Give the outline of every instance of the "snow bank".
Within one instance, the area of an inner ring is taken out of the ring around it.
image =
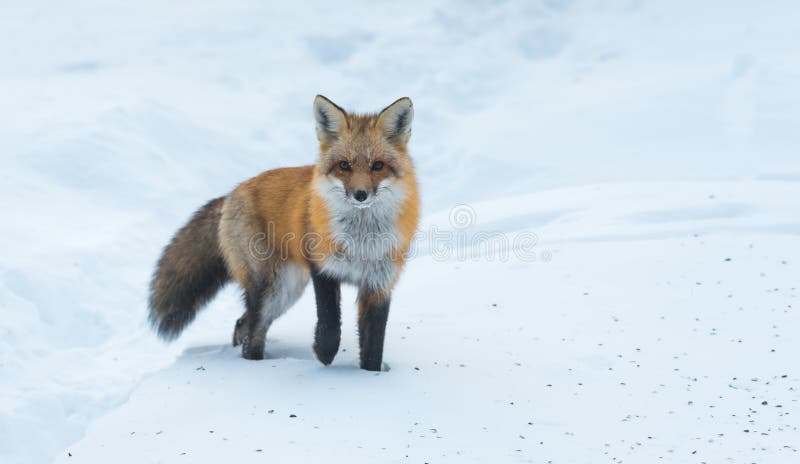
[[[369,458],[508,456],[574,461],[604,450],[617,456],[657,439],[646,453],[689,452],[688,429],[705,444],[695,448],[711,459],[723,456],[783,459],[798,446],[783,434],[796,429],[786,414],[796,401],[797,373],[785,368],[793,328],[791,268],[796,259],[798,161],[800,110],[798,36],[796,3],[596,1],[351,3],[194,2],[184,5],[149,0],[135,3],[73,2],[69,6],[36,1],[5,5],[0,20],[0,107],[6,111],[0,129],[0,234],[0,461],[47,462],[67,448],[88,458],[129,443],[121,433],[156,434],[156,418],[163,433],[138,443],[139,458],[223,452],[197,435],[207,426],[228,434],[243,458],[259,447],[298,457],[287,442],[329,444],[351,437],[331,455]],[[538,234],[538,250],[553,252],[549,263],[452,262],[436,260],[424,246],[398,289],[387,356],[393,371],[374,377],[352,370],[353,350],[340,354],[338,369],[323,370],[309,359],[309,295],[273,331],[275,360],[253,367],[222,346],[240,309],[234,289],[224,292],[180,342],[166,347],[156,340],[145,323],[145,289],[160,248],[197,206],[265,168],[310,163],[316,154],[309,106],[318,92],[349,108],[371,111],[405,94],[415,99],[416,117],[412,148],[421,179],[427,222],[445,227],[451,206],[468,202],[477,213],[476,230]],[[359,398],[388,401],[389,432],[401,432],[406,439],[377,440],[381,415]],[[188,381],[198,386],[182,395],[154,391]],[[212,390],[227,408],[196,410],[196,404],[209,403]],[[334,391],[353,391],[334,404]],[[154,441],[169,432],[168,446]],[[254,405],[253,418],[238,417]],[[178,440],[176,428],[191,425]],[[178,414],[185,405],[197,416]]]

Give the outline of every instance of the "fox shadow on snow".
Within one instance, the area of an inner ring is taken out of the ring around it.
[[[242,364],[254,366],[267,365],[274,367],[278,364],[301,364],[306,368],[329,369],[339,371],[357,371],[362,372],[358,365],[358,358],[351,359],[351,352],[346,348],[341,349],[332,365],[325,366],[316,359],[310,346],[278,340],[267,340],[264,360],[259,361],[247,360],[242,357],[240,346],[235,347],[230,344],[213,344],[190,347],[184,350],[175,362],[175,366],[191,367],[195,369],[205,368],[211,365],[226,366],[233,368],[235,366],[240,368]],[[385,372],[389,370],[389,366],[385,362],[381,371]]]

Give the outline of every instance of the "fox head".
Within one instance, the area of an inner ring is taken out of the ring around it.
[[[413,181],[413,166],[407,151],[407,144],[410,137],[413,114],[412,101],[406,97],[399,99],[378,113],[365,115],[348,113],[324,96],[318,95],[314,102],[314,115],[316,122],[316,131],[320,146],[320,157],[316,167],[317,173],[317,187],[326,200],[338,207],[360,209],[387,206],[391,203],[396,203],[402,198],[404,185],[408,180]]]

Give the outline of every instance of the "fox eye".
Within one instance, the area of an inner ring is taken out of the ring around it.
[[[351,170],[351,166],[349,162],[345,161],[341,161],[339,164],[339,168],[344,171],[348,171]]]
[[[371,169],[374,171],[379,171],[384,168],[384,163],[380,161],[375,161],[377,162],[374,162]]]

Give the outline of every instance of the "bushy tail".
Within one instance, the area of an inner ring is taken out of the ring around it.
[[[194,318],[198,310],[204,306],[230,278],[219,247],[218,230],[222,208],[225,198],[221,197],[211,201],[197,211],[186,225],[179,230],[164,250],[155,270],[150,287],[149,310],[149,320],[162,339],[169,340],[175,339]]]

